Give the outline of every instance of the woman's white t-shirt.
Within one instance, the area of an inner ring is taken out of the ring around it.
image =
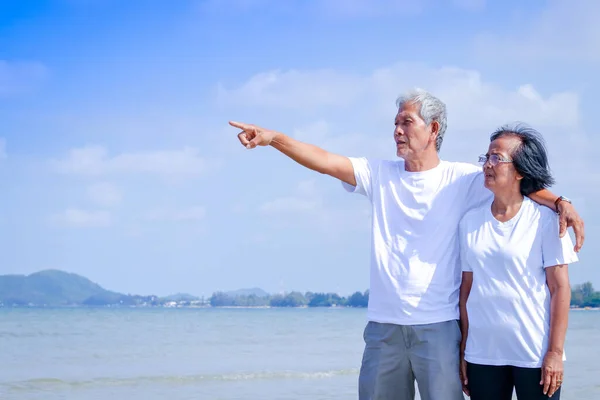
[[[465,214],[459,225],[460,254],[462,270],[473,273],[473,283],[467,303],[469,329],[464,359],[468,362],[487,365],[506,365],[535,368],[541,367],[547,349],[550,329],[550,295],[546,280],[545,268],[579,261],[569,234],[560,239],[558,216],[549,208],[539,205],[525,197],[518,213],[507,222],[501,222],[494,218],[491,211],[492,201]]]

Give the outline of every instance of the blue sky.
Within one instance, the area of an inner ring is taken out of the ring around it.
[[[271,292],[296,290],[335,291],[345,294],[368,288],[369,214],[366,198],[345,193],[336,180],[307,171],[268,147],[245,151],[227,122],[232,119],[267,126],[346,155],[395,158],[392,138],[395,98],[412,87],[425,87],[448,103],[449,126],[441,153],[444,159],[475,162],[486,149],[489,135],[500,124],[521,120],[539,129],[546,138],[557,183],[553,191],[571,197],[586,223],[587,236],[580,262],[571,268],[572,284],[590,280],[600,289],[597,241],[600,214],[590,200],[600,194],[600,176],[593,160],[599,143],[594,124],[597,102],[600,32],[593,15],[600,15],[600,3],[592,0],[509,1],[463,0],[444,1],[388,0],[259,0],[157,1],[75,0],[31,1],[7,0],[0,3],[0,221],[2,261],[0,273],[29,273],[51,267],[81,274],[110,289],[124,292],[163,295],[180,292],[209,296],[213,291],[257,286]]]

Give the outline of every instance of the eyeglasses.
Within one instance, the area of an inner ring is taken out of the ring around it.
[[[479,157],[479,161],[482,165],[486,165],[484,164],[489,161],[490,165],[494,167],[500,163],[511,163],[514,161],[513,160],[505,158],[501,156],[496,154],[493,154],[489,156],[487,155],[480,155]]]

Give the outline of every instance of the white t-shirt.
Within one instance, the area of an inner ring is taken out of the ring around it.
[[[414,325],[441,322],[459,318],[458,300],[461,277],[461,271],[459,262],[458,225],[465,212],[491,198],[492,193],[483,186],[483,174],[481,168],[471,164],[442,161],[437,167],[423,172],[405,172],[404,160],[392,161],[373,160],[364,158],[350,158],[353,165],[357,186],[343,184],[347,191],[363,194],[372,202],[372,222],[370,288],[368,319],[375,322]]]
[[[548,346],[550,315],[550,295],[546,280],[545,268],[579,261],[568,234],[559,239],[558,215],[548,208],[541,206],[525,197],[517,214],[507,222],[501,222],[494,218],[491,211],[491,200],[484,205],[467,213],[460,223],[459,232],[462,270],[473,272],[473,283],[467,303],[467,311],[469,319],[469,329],[464,359],[473,363],[488,365],[510,365],[520,367],[537,368],[541,366]]]

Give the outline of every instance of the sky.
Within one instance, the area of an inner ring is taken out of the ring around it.
[[[600,140],[595,124],[600,86],[600,25],[596,24],[600,3],[594,0],[503,1],[467,0],[185,0],[175,1],[141,0],[2,0],[0,8],[0,274],[27,274],[46,269],[58,269],[82,275],[106,288],[125,293],[165,295],[182,292],[209,297],[214,291],[258,287],[272,293],[287,291],[333,291],[344,295],[367,289],[370,251],[369,206],[365,197],[345,192],[337,180],[305,169],[271,148],[244,149],[227,121],[236,120],[274,129],[340,154],[394,159],[393,124],[397,96],[418,86],[441,98],[448,106],[448,128],[440,154],[443,159],[476,163],[478,155],[486,152],[490,134],[501,125],[521,120],[539,130],[545,137],[556,182],[551,191],[571,198],[586,225],[586,242],[570,272],[572,285],[590,280],[600,290],[600,248],[596,245],[600,227],[600,212],[592,199],[600,195],[600,175],[594,161]]]

